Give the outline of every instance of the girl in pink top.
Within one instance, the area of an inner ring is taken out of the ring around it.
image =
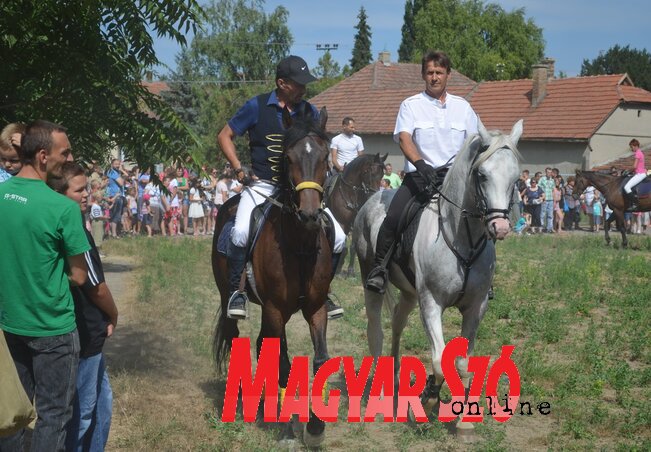
[[[632,139],[629,144],[631,150],[634,154],[635,158],[634,170],[635,174],[624,186],[624,190],[631,203],[632,204],[636,204],[636,200],[631,196],[632,192],[632,188],[642,181],[646,176],[646,170],[645,166],[644,155],[639,147],[641,145],[637,139]]]

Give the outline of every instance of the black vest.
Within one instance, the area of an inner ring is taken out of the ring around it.
[[[249,145],[251,152],[252,171],[260,179],[279,183],[282,172],[282,143],[285,131],[283,127],[277,104],[268,104],[271,93],[267,93],[257,96],[258,110],[258,119],[256,125],[248,130],[249,138]],[[310,104],[305,101],[301,101],[306,104],[305,108],[311,108]]]

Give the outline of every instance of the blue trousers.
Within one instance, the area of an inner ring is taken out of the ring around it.
[[[107,442],[111,423],[113,395],[105,365],[104,355],[101,353],[88,357],[80,358],[76,385],[77,393],[73,406],[73,416],[68,428],[66,447],[67,451],[103,451]]]

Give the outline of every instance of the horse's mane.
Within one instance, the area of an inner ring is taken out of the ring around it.
[[[324,141],[329,142],[329,136],[321,129],[317,119],[313,117],[311,113],[306,114],[299,114],[293,117],[293,122],[290,128],[285,131],[283,142],[283,149],[285,150],[291,147],[300,140],[310,134],[315,134]]]
[[[516,146],[512,141],[509,135],[505,135],[499,131],[491,131],[488,133],[492,136],[491,143],[487,149],[479,154],[472,167],[473,171],[480,166],[496,152],[500,149],[507,148],[512,151],[518,160],[519,161],[523,160],[521,153],[518,150]],[[481,139],[479,135],[475,135],[475,139]]]
[[[363,154],[354,159],[346,165],[344,172],[357,170],[361,167],[368,161],[374,161],[377,155],[371,154]]]
[[[508,134],[507,136],[498,131],[490,131],[491,141],[490,145],[482,152],[481,149],[483,145],[481,136],[477,134],[470,135],[455,158],[454,162],[443,185],[442,190],[447,196],[456,197],[457,190],[451,190],[450,185],[456,184],[460,181],[465,180],[469,172],[475,170],[483,163],[498,151],[503,148],[508,148],[516,157],[521,162],[522,156]]]

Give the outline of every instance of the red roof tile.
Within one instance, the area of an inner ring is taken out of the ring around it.
[[[170,89],[169,85],[166,82],[162,81],[157,81],[153,82],[141,81],[142,85],[150,91],[151,93],[159,96],[162,91],[169,91]]]
[[[621,103],[632,102],[651,103],[651,93],[632,86],[627,76],[617,75],[605,75],[601,76],[579,77],[548,80],[545,97],[536,108],[531,106],[532,81],[528,79],[511,81],[487,82],[481,83],[478,88],[469,98],[469,100],[487,127],[508,130],[517,119],[523,118],[525,124],[523,138],[528,139],[540,139],[587,140]]]

